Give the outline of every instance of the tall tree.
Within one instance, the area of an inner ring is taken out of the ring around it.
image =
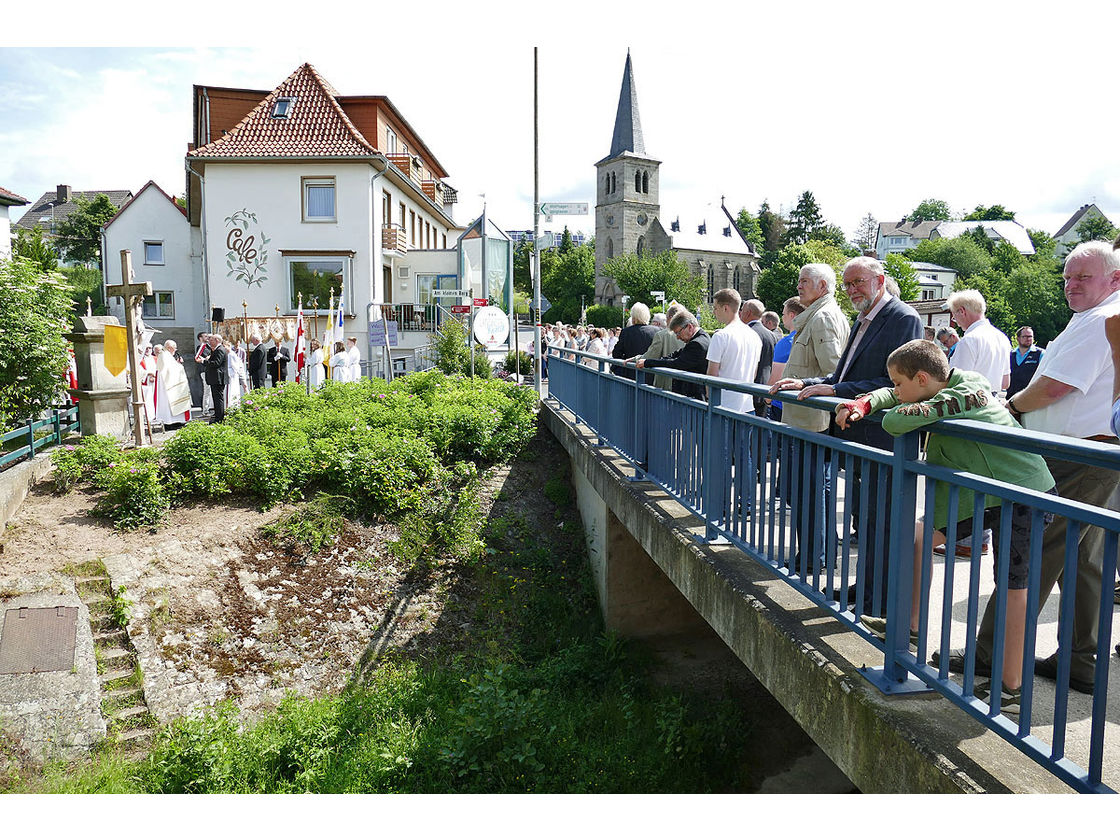
[[[571,251],[574,246],[571,234],[567,226],[565,224],[558,250],[559,254],[563,255]]]
[[[876,249],[879,228],[879,224],[871,212],[868,212],[866,216],[862,219],[856,231],[854,240],[858,248],[862,251],[868,251]]]
[[[780,312],[785,300],[797,294],[797,281],[801,268],[808,263],[824,263],[830,265],[839,277],[844,264],[851,254],[830,243],[814,240],[803,243],[791,243],[775,254],[772,263],[761,272],[756,287],[756,296],[764,302],[768,308]],[[846,298],[839,292],[838,299],[842,298],[846,303]],[[837,283],[838,292],[841,286]]]
[[[736,226],[745,239],[750,242],[757,253],[761,256],[765,249],[765,239],[759,218],[750,213],[746,208],[741,208],[736,218]]]
[[[117,209],[105,194],[99,194],[91,201],[80,195],[74,201],[77,208],[58,225],[57,235],[60,253],[69,261],[84,263],[98,261],[100,254],[100,228],[117,213]]]
[[[58,261],[58,255],[54,246],[44,238],[42,228],[36,224],[31,230],[23,229],[19,230],[13,243],[13,254],[30,260],[36,264],[41,271],[46,272],[54,271],[57,267]]]
[[[10,260],[0,260],[0,322],[5,326],[0,332],[0,430],[5,430],[19,422],[38,415],[40,411],[51,406],[61,390],[62,378],[68,364],[67,343],[62,334],[70,327],[71,303],[69,286],[61,275],[41,271],[36,262],[17,256]]]
[[[574,246],[570,251],[562,255],[556,254],[546,270],[544,256],[548,251],[542,252],[542,293],[552,305],[546,314],[550,321],[574,322],[579,319],[581,312],[581,302],[588,305],[594,303],[595,285],[595,262],[593,245]]]
[[[916,222],[940,220],[947,221],[952,219],[952,212],[947,202],[940,199],[926,198],[920,202],[916,208],[907,215],[907,220]]]
[[[915,271],[909,260],[897,253],[890,253],[885,260],[885,269],[888,276],[892,278],[898,283],[900,291],[900,300],[909,301],[915,300],[919,297],[921,288]]]
[[[1032,229],[1028,229],[1028,234],[1036,253],[1032,259],[1037,262],[1051,260],[1055,257],[1055,253],[1057,244],[1057,240],[1046,232],[1041,230]]]
[[[780,213],[775,213],[771,210],[767,200],[764,200],[759,210],[758,221],[763,239],[763,246],[767,254],[773,254],[780,250],[786,243],[786,221]]]
[[[962,236],[954,238],[940,238],[921,241],[918,245],[906,252],[906,256],[911,260],[927,262],[956,270],[960,278],[964,279],[985,273],[991,269],[991,258],[986,250],[969,237]]]
[[[687,307],[690,311],[695,312],[704,298],[705,280],[700,276],[693,277],[687,264],[671,251],[665,251],[653,256],[625,254],[607,261],[603,267],[603,274],[613,278],[629,297],[631,303],[642,302],[652,306],[654,302],[651,292],[655,290],[665,291],[666,301],[676,300]]]
[[[995,204],[990,206],[977,205],[973,211],[963,217],[963,221],[993,221],[1008,220],[1010,221],[1015,219],[1015,213],[1000,204]]]
[[[803,243],[814,237],[819,230],[825,227],[825,222],[820,207],[811,191],[807,190],[800,195],[796,206],[790,214],[788,233],[788,240],[792,243]]]
[[[1110,242],[1116,238],[1118,231],[1104,216],[1096,216],[1083,220],[1076,229],[1080,243],[1098,240],[1104,240]]]

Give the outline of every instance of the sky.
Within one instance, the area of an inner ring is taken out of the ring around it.
[[[183,159],[191,132],[192,84],[272,90],[306,60],[343,95],[388,95],[443,165],[459,195],[454,218],[465,225],[486,206],[491,219],[507,230],[533,227],[533,47],[538,53],[541,200],[588,202],[591,216],[557,217],[541,229],[594,231],[595,163],[608,154],[627,49],[631,52],[647,153],[661,162],[661,217],[689,217],[724,200],[729,209],[792,208],[803,190],[812,190],[826,218],[853,237],[863,216],[897,221],[925,198],[941,198],[957,211],[996,202],[1013,209],[1024,225],[1053,232],[1082,204],[1094,201],[1114,222],[1120,222],[1119,112],[1112,99],[1120,3],[1070,1],[1057,5],[990,2],[708,3],[635,6],[585,2],[373,5],[329,7],[306,22],[308,4],[195,2],[163,13],[156,4],[114,0],[99,5],[64,1],[51,4],[50,20],[30,3],[5,12],[0,38],[0,186],[33,200],[63,182],[78,190],[138,189],[150,179],[175,196],[184,190]]]

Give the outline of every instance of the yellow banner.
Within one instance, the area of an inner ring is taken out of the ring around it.
[[[125,370],[127,363],[127,331],[125,326],[105,325],[104,363],[107,370],[114,376],[118,376]]]

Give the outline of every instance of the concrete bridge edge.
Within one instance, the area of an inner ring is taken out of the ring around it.
[[[1071,792],[1066,785],[937,695],[886,698],[859,674],[860,665],[882,665],[882,654],[785,583],[772,571],[732,547],[702,545],[694,538],[703,533],[703,523],[652,483],[626,481],[634,471],[615,451],[596,445],[597,437],[566,411],[548,402],[541,407],[541,420],[569,453],[606,625],[625,635],[640,636],[679,629],[698,617],[707,622],[737,656],[846,775],[865,793],[1004,792]]]

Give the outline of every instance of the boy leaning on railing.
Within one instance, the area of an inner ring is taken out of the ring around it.
[[[1021,428],[1001,402],[992,396],[989,383],[982,374],[950,368],[943,350],[931,340],[915,339],[897,348],[887,359],[888,374],[896,387],[879,389],[835,408],[837,424],[841,429],[877,411],[886,410],[881,426],[896,437],[946,418],[965,419]],[[925,457],[929,463],[984,476],[1034,490],[1054,492],[1055,482],[1042,456],[989,444],[931,432]],[[1000,708],[1006,714],[1018,714],[1021,690],[1028,581],[1031,507],[1016,503],[1012,507],[1007,609],[1005,627],[1006,649],[1003,666]],[[911,644],[916,644],[920,609],[923,520],[919,519],[915,529],[913,590],[910,620]],[[948,484],[936,482],[932,546],[944,545],[948,511]],[[970,536],[975,526],[971,516],[974,504],[972,490],[961,488],[959,494],[957,538]],[[978,527],[992,529],[994,544],[998,545],[1001,499],[988,495],[985,500],[984,522]],[[885,638],[885,618],[861,616],[860,621],[879,638]],[[975,697],[986,701],[991,687],[986,683],[977,687]],[[1053,520],[1053,514],[1044,513],[1044,528]]]

